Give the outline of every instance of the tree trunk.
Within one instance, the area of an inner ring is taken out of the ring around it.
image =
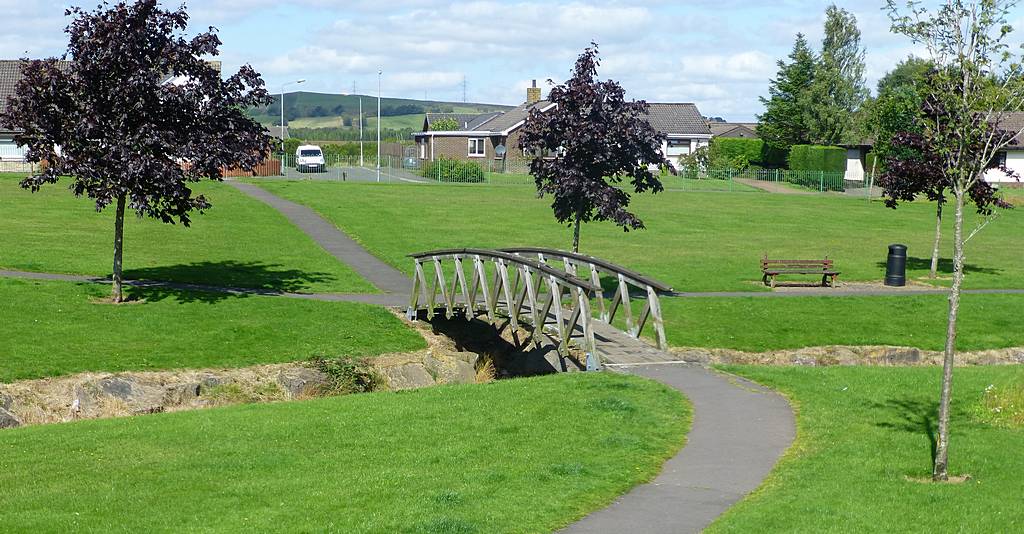
[[[955,352],[957,317],[964,273],[964,265],[965,259],[963,234],[964,212],[964,193],[957,191],[955,198],[954,246],[953,269],[953,281],[949,296],[949,307],[944,358],[942,386],[939,410],[938,435],[933,471],[933,481],[948,481],[948,454],[950,405],[952,390],[952,376]]]
[[[579,213],[577,213],[575,218],[574,225],[572,251],[577,254],[579,250],[579,242],[581,223],[581,217]]]
[[[124,193],[118,197],[117,204],[115,222],[114,248],[113,271],[112,277],[113,281],[112,298],[114,303],[120,303],[124,301],[122,286],[122,263],[123,241],[123,235],[125,204],[126,199]]]
[[[937,202],[936,215],[936,221],[935,234],[931,259],[929,278],[934,280],[937,276],[937,271],[940,253],[940,246],[942,226],[942,222],[943,202]]]

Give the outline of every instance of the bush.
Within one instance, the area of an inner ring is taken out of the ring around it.
[[[759,163],[762,156],[764,145],[763,141],[759,139],[718,137],[711,140],[709,151],[710,168],[719,169],[729,169],[744,170],[754,163]]]
[[[846,149],[840,147],[808,145],[794,145],[790,150],[788,160],[790,170],[803,171],[846,172]]]
[[[367,392],[375,390],[381,381],[376,372],[363,360],[347,357],[328,359],[317,357],[310,362],[312,367],[327,375],[330,385],[327,391],[323,391],[324,394],[346,394]]]
[[[789,154],[788,150],[771,146],[766,143],[763,145],[762,152],[759,163],[762,168],[779,169],[786,167]]]
[[[424,177],[443,182],[478,183],[483,182],[485,178],[483,170],[479,165],[474,162],[458,160],[444,157],[441,157],[433,161],[424,162],[420,171]]]

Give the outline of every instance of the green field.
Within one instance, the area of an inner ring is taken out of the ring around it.
[[[98,302],[110,293],[105,285],[0,279],[0,317],[4,317],[3,341],[0,345],[0,382],[93,371],[155,370],[160,369],[234,367],[305,360],[315,356],[374,355],[389,352],[403,352],[425,348],[424,339],[381,307],[351,303],[324,302],[276,297],[240,297],[217,293],[173,291],[152,288],[128,290],[146,302],[119,306]]]
[[[611,260],[671,284],[677,291],[761,291],[759,259],[766,253],[773,257],[829,257],[834,259],[842,280],[881,281],[888,244],[901,242],[909,246],[908,277],[926,279],[934,228],[933,205],[920,202],[893,210],[876,201],[832,195],[796,195],[669,192],[635,197],[634,208],[648,229],[626,233],[609,223],[587,224],[582,233],[580,251]],[[376,255],[410,274],[412,265],[405,254],[436,248],[534,246],[569,248],[571,229],[554,221],[547,199],[537,199],[534,191],[525,187],[436,187],[333,183],[302,183],[270,180],[258,182],[264,188],[315,209],[358,240]],[[1019,252],[1024,249],[1024,212],[1011,209],[969,242],[966,286],[970,288],[1024,288],[1024,263]],[[951,268],[949,240],[945,241],[940,283],[948,283]],[[970,216],[967,225],[972,226],[978,217]]]
[[[193,214],[191,228],[126,215],[124,264],[126,277],[196,283],[219,286],[250,287],[299,292],[377,292],[371,284],[327,253],[274,209],[222,183],[205,182],[194,186],[196,191],[207,196],[214,206],[204,214]],[[4,223],[0,236],[0,268],[20,270],[106,276],[112,271],[113,209],[96,214],[94,203],[86,198],[75,198],[67,189],[67,182],[50,185],[35,193],[19,188],[17,175],[0,175],[0,220]]]
[[[1020,455],[1023,431],[999,428],[980,422],[974,417],[985,389],[991,384],[1024,383],[1024,367],[1013,366],[956,369],[950,451],[950,474],[969,474],[973,479],[963,484],[939,485],[914,481],[931,476],[936,407],[941,379],[940,368],[884,368],[842,367],[828,368],[738,367],[726,369],[786,393],[798,409],[798,434],[797,441],[760,489],[736,505],[714,523],[708,532],[1019,532],[1024,530],[1024,507],[1019,506],[1021,483],[1024,478],[1024,455]]]
[[[606,504],[632,486],[653,477],[682,444],[689,421],[689,408],[679,393],[653,382],[612,373],[587,373],[504,381],[485,385],[445,386],[400,393],[376,393],[298,402],[243,406],[6,430],[0,434],[0,502],[6,531],[145,532],[306,531],[443,533],[550,532]]]
[[[665,326],[669,344],[680,347],[725,348],[754,352],[832,345],[878,345],[911,346],[926,350],[942,351],[945,341],[946,316],[948,303],[945,295],[866,297],[720,298],[661,298],[666,322]],[[1024,307],[1024,295],[977,294],[963,296],[961,306],[957,344],[959,350],[981,350],[1024,346],[1024,330],[1019,327]]]

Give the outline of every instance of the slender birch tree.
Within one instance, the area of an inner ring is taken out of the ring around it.
[[[993,159],[1023,132],[1003,129],[1010,114],[1024,109],[1024,86],[1019,54],[1009,46],[1013,28],[1007,22],[1009,12],[1016,4],[1016,0],[947,0],[934,7],[912,0],[905,3],[888,0],[887,4],[893,32],[905,35],[926,48],[936,71],[929,82],[927,104],[932,107],[923,113],[923,135],[927,150],[935,156],[950,194],[954,218],[953,239],[953,279],[950,291],[938,420],[938,433],[933,469],[933,480],[944,481],[949,479],[950,407],[956,347],[957,321],[964,276],[966,244],[999,213],[986,217],[973,230],[965,230],[965,207],[977,185],[983,182]]]

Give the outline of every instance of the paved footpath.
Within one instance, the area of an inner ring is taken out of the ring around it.
[[[566,533],[680,533],[699,532],[733,504],[758,487],[795,437],[794,415],[787,401],[779,394],[741,378],[717,373],[702,366],[672,361],[674,357],[609,326],[598,323],[594,328],[603,360],[609,370],[638,375],[659,381],[682,392],[693,405],[693,422],[684,449],[664,464],[662,471],[653,481],[636,487],[606,508],[593,513],[562,531]]]
[[[228,184],[276,209],[339,261],[350,266],[364,278],[385,293],[404,295],[408,295],[412,286],[410,277],[372,255],[354,240],[312,210],[302,205],[286,200],[252,184],[227,180]]]

